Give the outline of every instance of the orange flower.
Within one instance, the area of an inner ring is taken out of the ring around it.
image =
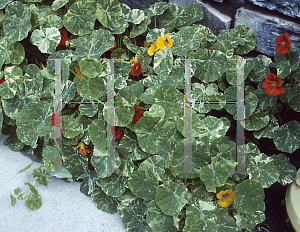
[[[288,52],[288,48],[291,47],[290,37],[289,37],[287,33],[282,34],[284,35],[280,35],[276,38],[275,43],[276,45],[277,43],[277,47],[275,49],[279,54],[283,54]]]
[[[234,197],[235,192],[230,189],[229,190],[221,191],[217,194],[216,193],[216,197],[220,200],[224,199],[225,200],[217,202],[221,207],[230,206],[232,203],[233,205]],[[228,199],[225,199],[226,197]]]
[[[78,152],[82,154],[86,155],[88,155],[86,154],[91,152],[90,148],[92,148],[92,146],[88,146],[86,145],[81,141],[77,146],[73,146],[78,148]]]
[[[138,62],[133,65],[131,70],[130,74],[134,76],[139,76],[141,73],[141,66],[140,59],[138,59]]]
[[[283,92],[282,83],[282,79],[281,81],[280,77],[276,76],[272,73],[271,73],[267,75],[265,80],[262,86],[267,94],[269,95],[278,96],[282,94]]]
[[[209,47],[208,50],[211,50],[211,47]]]
[[[112,51],[116,46],[116,42],[114,40],[114,47],[110,48],[109,51]]]
[[[80,68],[78,63],[77,66],[75,69],[76,74],[80,77],[81,77],[85,76],[81,73]]]

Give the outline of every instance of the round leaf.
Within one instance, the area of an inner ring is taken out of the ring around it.
[[[183,207],[188,203],[188,191],[185,185],[183,184],[176,183],[170,182],[168,181],[159,186],[158,187],[156,191],[155,201],[157,205],[161,210],[164,214],[172,216],[180,212]]]

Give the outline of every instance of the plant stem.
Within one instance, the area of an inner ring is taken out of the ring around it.
[[[156,15],[155,17],[155,29],[156,27]]]

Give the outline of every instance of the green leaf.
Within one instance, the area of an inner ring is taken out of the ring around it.
[[[129,13],[128,18],[124,21],[128,22],[132,22],[134,24],[139,24],[145,19],[145,15],[143,10],[137,9],[132,9]]]
[[[147,15],[141,23],[137,25],[135,24],[130,32],[129,36],[130,38],[134,38],[138,36],[147,31],[148,26],[151,22],[151,20],[149,16]]]
[[[154,71],[157,75],[168,76],[168,75],[171,71],[173,66],[173,55],[170,47],[166,46],[155,53],[154,58],[154,64],[153,69]]]
[[[172,216],[180,212],[180,211],[188,202],[188,190],[187,190],[185,185],[183,184],[175,183],[168,181],[166,182],[165,182],[157,188],[156,192],[155,201],[157,205],[161,210],[164,214]]]
[[[245,129],[247,130],[254,131],[259,130],[267,126],[268,122],[270,121],[270,117],[268,113],[268,111],[264,110],[256,109],[253,114],[250,115],[245,121]]]
[[[66,30],[75,35],[83,36],[84,35],[90,34],[93,30],[95,25],[96,15],[96,9],[94,5],[84,1],[76,1],[78,2],[73,2],[65,15],[64,13],[63,20],[63,25],[65,26]]]
[[[256,44],[256,36],[255,34],[248,26],[244,25],[239,25],[234,28],[235,32],[236,30],[236,34],[242,41],[239,45],[235,50],[234,53],[236,54],[243,55],[248,53],[255,48]]]
[[[265,215],[263,211],[255,211],[254,213],[250,215],[244,214],[235,214],[234,216],[236,220],[236,224],[241,228],[246,229],[253,230],[256,226],[257,225],[265,221]]]
[[[40,27],[40,29],[47,28],[55,27],[56,28],[62,28],[63,26],[63,22],[61,17],[57,15],[56,14],[55,10],[52,7],[52,9],[48,6],[46,6],[42,5],[41,8],[35,10],[35,12],[34,12],[38,19],[38,24]],[[61,3],[66,0],[60,0]],[[55,2],[51,5],[53,6],[53,5]],[[58,0],[56,0],[57,3]]]
[[[154,16],[163,14],[168,7],[168,3],[164,2],[155,2],[155,3],[151,5],[147,8],[148,14],[149,17],[153,17]]]
[[[165,111],[165,120],[172,119],[177,119],[182,116],[184,112],[183,109],[183,105],[184,95],[180,92],[174,86],[168,85],[161,85],[156,91],[154,95],[155,99],[155,104],[161,105]]]
[[[294,120],[280,126],[274,133],[273,141],[277,149],[291,154],[292,153],[300,147],[300,123]]]
[[[95,190],[95,183],[98,178],[98,177],[95,171],[91,170],[88,170],[89,175],[85,178],[84,177],[82,183],[81,181],[80,192],[88,196],[89,195]]]
[[[300,101],[299,96],[300,98],[300,85],[298,84],[299,85],[294,85],[294,87],[288,91],[288,102],[290,103],[288,103],[291,108],[297,112],[300,112],[300,107],[299,105]]]
[[[262,80],[257,86],[258,89],[254,91],[254,93],[257,97],[260,109],[265,110],[266,108],[274,106],[276,104],[278,97],[278,96],[269,95],[267,94],[262,86]]]
[[[39,184],[46,186],[48,186],[48,184],[51,180],[51,176],[50,175],[45,169],[37,168],[33,170],[32,175]]]
[[[257,107],[258,100],[256,95],[250,92],[247,93],[247,90],[248,86],[246,86],[245,93],[245,97],[244,101],[245,105],[245,119],[249,119],[252,115],[253,120],[258,120],[253,117],[255,110]],[[225,90],[224,94],[226,98],[226,102],[237,102],[240,100],[238,99],[237,98],[237,86],[230,86]],[[237,120],[237,104],[231,103],[232,104],[227,103],[224,107],[228,113],[232,114],[234,120]],[[248,122],[249,124],[247,129],[253,127],[258,126],[253,123],[252,124],[250,119]],[[258,123],[261,125],[259,129],[254,129],[258,130],[266,126],[268,121],[264,121],[264,123]]]
[[[76,148],[70,145],[66,146],[63,146],[62,151],[62,155],[63,163],[65,167],[72,175],[77,181],[81,175],[87,174],[86,168],[87,170],[88,166],[88,157],[78,152]]]
[[[94,102],[90,103],[92,104],[80,104],[80,105],[78,109],[79,110],[81,115],[85,115],[89,117],[93,117],[98,111],[98,104],[94,104]]]
[[[157,180],[162,181],[163,176],[165,172],[164,165],[164,159],[162,156],[158,155],[154,155],[152,156],[151,156],[141,163],[138,170],[145,170],[149,171],[155,176]]]
[[[115,125],[119,126],[120,127],[124,127],[131,123],[134,116],[135,112],[133,105],[130,104],[126,99],[122,97],[117,96],[114,98],[115,102],[115,108],[110,109],[113,110],[113,109],[116,111],[112,111],[114,114],[114,119]],[[107,114],[109,111],[108,112],[108,107],[106,104],[103,109],[103,114],[105,121],[107,121],[107,117],[111,117],[111,115],[108,116]],[[128,97],[130,97],[134,98],[134,95],[130,94],[132,95]],[[135,101],[136,100],[132,100],[131,102]]]
[[[203,11],[200,4],[197,2],[191,2],[183,9],[185,13],[189,15],[189,17],[185,22],[184,24],[179,27],[184,28],[185,26],[189,26],[194,23],[202,20],[203,18]]]
[[[248,214],[246,215],[252,214],[258,210],[259,210],[261,202],[265,203],[263,201],[265,197],[264,190],[260,183],[257,183],[257,182],[253,180],[247,179],[241,183],[236,185],[235,192],[235,196],[233,208],[234,206],[235,210],[236,208],[238,213],[243,214]]]
[[[85,75],[91,78],[94,78],[102,72],[103,68],[101,63],[99,60],[91,58],[84,58],[79,61],[80,71]]]
[[[70,115],[62,115],[62,126],[64,138],[65,137],[70,139],[75,137],[79,135],[83,130],[83,125],[80,123]]]
[[[159,182],[154,175],[152,171],[144,170],[138,170],[132,172],[128,180],[128,185],[131,190],[136,196],[145,200],[145,201],[149,201],[154,199],[156,194],[156,189],[158,186]]]
[[[263,55],[259,55],[253,60],[254,62],[254,67],[250,72],[248,76],[251,81],[264,81],[267,75],[271,73],[270,72],[269,66],[271,66],[272,62],[273,61],[269,58]]]
[[[125,129],[124,135],[122,139],[120,141],[117,147],[115,148],[118,152],[118,153],[124,157],[126,157],[126,159],[135,161],[138,160],[142,160],[147,158],[151,155],[142,150],[137,140],[137,137],[135,133],[128,129]]]
[[[122,216],[122,221],[124,226],[126,230],[131,232],[135,231],[144,232],[150,231],[150,229],[145,220],[144,217],[146,217],[147,209],[147,205],[145,201],[139,198],[138,198],[134,200],[130,199],[129,202],[126,201],[119,204],[117,209],[120,216],[121,214]]]
[[[266,155],[266,154],[263,153],[257,156],[256,155],[254,162],[253,161],[248,165],[247,166],[247,173],[249,173],[249,179],[252,179],[261,184],[263,188],[268,188],[273,184],[278,181],[280,175],[275,165],[274,164],[274,160]]]
[[[277,168],[280,175],[279,178],[278,182],[282,185],[284,186],[293,182],[297,173],[296,167],[290,163],[289,158],[289,157],[282,153],[278,154],[275,154],[270,157],[276,162],[274,163]]]
[[[84,98],[90,101],[98,101],[106,92],[106,88],[105,83],[103,78],[99,77],[93,78],[89,78],[88,76],[84,76],[82,77],[81,77],[79,82],[77,85],[77,90],[80,95]]]
[[[21,41],[27,37],[29,32],[31,28],[31,13],[29,8],[27,5],[23,4],[19,1],[15,1],[9,4],[8,4],[6,8],[5,7],[5,12],[3,20],[2,19],[3,29],[4,33],[9,42],[13,44],[18,41]]]
[[[168,8],[165,10],[163,14],[158,17],[159,25],[160,28],[165,28],[166,30],[171,32],[174,28],[184,25],[186,22],[190,20],[190,16],[188,11],[187,13],[182,7],[177,5],[174,3],[168,3]]]
[[[24,168],[19,170],[17,174],[21,173],[25,171],[31,167],[34,163],[32,163],[28,165]]]
[[[213,161],[217,161],[225,165],[228,171],[233,173],[235,170],[237,164],[236,159],[236,143],[232,141],[230,141],[228,137],[227,137],[222,136],[212,141],[210,148],[210,152],[211,160]]]
[[[119,1],[117,0],[104,0],[102,1],[98,1],[97,3],[96,10],[96,14],[97,18],[102,25],[110,29],[110,30],[114,30],[118,28],[119,26],[123,24],[124,20],[124,14],[122,13],[122,9]]]
[[[204,166],[210,163],[211,159],[210,158],[210,153],[207,145],[204,141],[208,142],[207,141],[207,137],[202,140],[196,140],[194,139],[191,145],[192,145],[192,150],[191,156],[192,156],[190,160],[185,157],[184,149],[185,143],[183,140],[178,141],[176,145],[175,150],[173,154],[173,158],[172,162],[171,167],[175,172],[179,172],[176,175],[181,178],[188,179],[194,179],[198,177],[199,177],[200,169]],[[185,169],[184,167],[185,165],[189,165],[192,169],[185,172],[184,173]]]
[[[128,49],[134,53],[139,53],[140,48],[132,43],[128,37],[127,36],[123,36],[123,43],[126,45],[127,49]]]
[[[16,197],[14,197],[14,196],[10,194],[11,204],[12,207],[15,206],[16,202]]]
[[[59,9],[60,8],[61,8],[66,5],[69,1],[67,0],[56,0],[52,3],[51,7],[53,11],[55,11]]]
[[[39,194],[35,194],[31,196],[27,199],[25,203],[27,208],[32,211],[35,211],[39,209],[42,205],[42,199],[40,195]]]
[[[296,70],[299,66],[300,60],[299,52],[297,51],[291,51],[285,54],[283,59],[278,58],[280,54],[276,53],[275,56],[276,65],[275,67],[277,70],[277,76],[278,76],[282,79],[286,78],[291,72]]]
[[[106,148],[106,134],[107,130],[105,121],[101,119],[95,119],[90,125],[88,129],[88,132],[90,136],[90,138],[93,143],[98,149],[102,149]],[[108,140],[108,144],[111,144],[110,140],[109,142]]]
[[[211,188],[223,186],[226,182],[227,178],[229,177],[229,173],[225,165],[219,162],[214,162],[209,165],[202,167],[200,171],[200,179],[203,181],[207,188]]]
[[[37,194],[38,196],[38,191],[37,190],[33,185],[32,183],[26,182],[24,184],[29,186],[30,189],[33,194]]]
[[[56,52],[56,48],[59,43],[61,39],[61,37],[60,33],[58,29],[54,27],[50,27],[52,28],[44,28],[40,30],[39,29],[35,29],[32,33],[30,38],[30,42],[34,45],[38,47],[38,48],[42,53],[46,53],[51,54],[55,52]]]
[[[202,41],[205,37],[206,34],[203,28],[198,26],[199,25],[194,25],[192,26],[188,26],[182,29],[178,32],[177,32],[173,38],[173,44],[172,51],[174,55],[181,56],[186,56],[188,51],[191,50],[196,50],[199,48]],[[198,3],[195,4],[199,5]]]
[[[151,200],[153,201],[148,202],[147,207],[147,214],[146,221],[149,225],[152,231],[156,232],[163,231],[173,232],[177,232],[177,230],[174,223],[173,217],[170,216],[163,213],[157,205],[156,206],[155,200]]]
[[[115,39],[113,35],[111,35],[110,31],[102,29],[98,29],[100,30],[93,30],[91,34],[87,36],[83,37],[81,41],[76,48],[74,55],[79,55],[77,56],[88,58],[99,59],[102,54],[107,51],[111,48],[114,47],[114,43]]]
[[[227,58],[225,54],[223,52],[215,50],[209,50],[201,48],[200,48],[195,52],[194,56],[197,68],[194,76],[198,79],[199,79],[205,83],[213,82],[220,78],[221,78],[226,69],[227,63]]]
[[[22,76],[23,74],[22,69],[18,66],[14,66],[10,67],[6,67],[4,68],[5,82],[3,82],[0,86],[0,95],[2,99],[13,99],[17,91],[17,83],[12,79],[14,79],[18,76]]]
[[[8,47],[8,49],[10,61],[11,64],[19,65],[23,60],[25,57],[25,51],[23,46],[18,41],[17,43],[11,44]]]
[[[116,212],[118,205],[118,201],[112,197],[109,196],[105,194],[101,188],[97,185],[95,185],[95,189],[94,190],[91,194],[91,196],[94,202],[95,202],[98,209],[107,213],[113,214]]]
[[[49,103],[45,102],[39,103],[35,103],[31,102],[24,106],[21,111],[17,114],[16,121],[17,128],[16,131],[18,138],[26,145],[30,145],[33,149],[37,147],[37,141],[39,136],[45,136],[49,131],[52,120],[51,117],[52,113],[52,108]]]
[[[125,184],[127,180],[127,177],[126,177],[121,174],[119,174],[113,173],[110,177],[102,178],[101,181],[101,187],[105,194],[112,197],[121,197],[122,195],[125,191]]]

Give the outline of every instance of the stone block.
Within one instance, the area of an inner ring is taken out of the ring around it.
[[[300,1],[298,0],[288,0],[290,1],[284,0],[249,0],[249,1],[258,6],[267,8],[270,10],[275,10],[280,12],[288,16],[296,18],[300,18]]]
[[[203,25],[211,29],[214,34],[218,35],[221,30],[225,30],[230,29],[231,22],[231,18],[230,17],[226,15],[221,13],[221,12],[214,8],[208,3],[204,3],[200,0],[169,0],[169,3],[174,3],[184,8],[191,2],[195,2],[200,4],[203,11],[203,19],[199,22]]]
[[[285,32],[289,35],[292,45],[300,43],[300,24],[280,18],[271,14],[263,14],[259,12],[247,9],[242,7],[237,10],[235,17],[234,27],[242,24],[248,26],[254,33],[255,31],[257,41],[256,45],[255,50],[256,51],[266,54],[273,57],[276,53],[275,48],[276,48],[275,39],[280,35],[284,34]],[[297,47],[293,46],[294,49],[298,50]]]

